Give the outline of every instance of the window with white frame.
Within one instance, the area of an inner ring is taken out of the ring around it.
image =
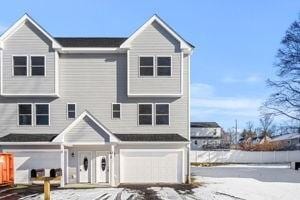
[[[13,56],[13,75],[16,76],[27,76],[27,56]]]
[[[156,104],[155,112],[156,114],[156,125],[169,125],[169,104]]]
[[[171,76],[171,57],[169,56],[159,56],[161,57],[157,57],[157,76]]]
[[[18,107],[18,124],[21,125],[32,125],[32,105],[30,104],[19,104]]]
[[[138,117],[139,119],[138,118],[139,125],[152,125],[152,104],[139,104],[138,107]]]
[[[144,56],[146,57],[139,57],[139,75],[142,76],[153,76],[154,74],[154,57],[152,56],[146,56],[148,57]]]
[[[112,106],[112,118],[115,119],[120,119],[121,117],[121,104],[119,103],[113,103]]]
[[[34,76],[44,76],[45,74],[45,57],[43,56],[31,56],[31,75]]]
[[[35,108],[36,116],[36,125],[49,125],[49,104],[36,104],[35,106],[36,110]]]
[[[67,118],[70,119],[75,119],[76,115],[76,104],[74,103],[68,103],[67,106]]]

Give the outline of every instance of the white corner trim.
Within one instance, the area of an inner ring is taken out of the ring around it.
[[[88,111],[85,111],[79,116],[66,128],[52,141],[55,142],[63,142],[64,144],[64,135],[74,128],[83,118],[87,116],[88,117],[98,126],[103,130],[112,138],[112,142],[117,141],[119,141],[119,139],[114,136],[110,131],[97,121]],[[97,144],[99,144],[98,142]]]
[[[57,51],[55,51],[54,56],[54,61],[55,67],[54,65],[55,70],[55,74],[54,89],[56,91],[54,91],[57,96],[59,96],[59,55]]]
[[[184,95],[180,93],[165,94],[161,94],[149,93],[145,94],[141,93],[138,94],[134,93],[128,93],[128,97],[181,97]]]
[[[130,77],[129,67],[130,65],[130,51],[128,48],[127,53],[127,95],[131,94],[130,93],[130,87],[129,89],[130,83],[130,79],[129,81]],[[1,85],[2,87],[2,84]]]
[[[0,49],[0,78],[1,76],[0,85],[0,95],[2,95],[3,91],[3,49]]]
[[[190,45],[177,33],[168,25],[161,19],[156,15],[154,15],[136,31],[119,47],[124,48],[130,48],[131,44],[132,41],[141,33],[151,24],[155,21],[158,23],[166,30],[176,39],[180,42],[180,48],[182,49],[186,49],[190,51],[194,48]]]
[[[5,32],[1,35],[0,40],[2,43],[8,38],[17,30],[25,24],[26,22],[27,21],[34,25],[39,31],[43,33],[46,37],[52,41],[52,48],[61,48],[61,45],[46,31],[36,22],[27,14],[25,14],[16,22]]]
[[[57,50],[61,53],[122,53],[126,52],[126,49],[122,49],[117,47],[116,48],[108,47],[63,47]]]
[[[20,94],[14,93],[16,94],[10,93],[1,93],[1,96],[8,97],[60,97],[56,94],[51,93],[47,94],[45,93],[41,94],[43,93],[39,94],[23,94],[25,93]]]

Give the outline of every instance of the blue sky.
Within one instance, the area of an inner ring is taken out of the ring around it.
[[[26,0],[22,1],[16,0],[1,2],[0,23],[0,32],[2,32],[26,12],[30,14],[35,20],[54,36],[128,36],[154,14],[158,14],[163,19],[187,40],[196,46],[192,58],[191,82],[192,100],[192,108],[191,117],[193,121],[217,121],[226,128],[232,127],[236,118],[239,123],[239,127],[243,127],[247,121],[253,121],[257,123],[259,114],[258,107],[271,91],[265,84],[266,78],[273,78],[276,70],[273,66],[275,59],[276,52],[280,45],[280,41],[289,25],[300,15],[300,1],[294,0],[285,1],[267,0],[263,1],[259,0],[236,1],[232,0],[224,1],[202,0],[188,1],[150,0],[145,1],[139,0],[122,1],[70,0],[56,0],[46,1]]]

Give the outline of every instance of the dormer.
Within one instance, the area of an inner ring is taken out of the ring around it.
[[[129,97],[181,97],[183,94],[184,86],[184,82],[188,83],[188,77],[186,71],[189,64],[189,55],[191,54],[194,47],[186,41],[160,18],[156,15],[154,15],[142,26],[127,39],[120,47],[127,49],[127,93]]]
[[[29,16],[26,14],[12,26],[3,34],[1,35],[0,39],[1,83],[1,96],[10,97],[37,97],[41,96],[46,97],[59,97],[58,84],[58,54],[57,49],[61,48],[58,42]]]

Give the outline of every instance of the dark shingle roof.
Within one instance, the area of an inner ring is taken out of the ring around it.
[[[219,123],[213,122],[191,122],[191,127],[207,128],[218,128],[221,127],[217,124]]]
[[[178,134],[114,134],[116,137],[122,141],[133,142],[184,142],[188,141],[187,139],[183,137]]]
[[[55,40],[59,43],[64,47],[120,47],[120,45],[128,38],[122,37],[55,37]]]
[[[0,142],[50,142],[58,135],[56,134],[14,134],[12,133],[0,138]]]

